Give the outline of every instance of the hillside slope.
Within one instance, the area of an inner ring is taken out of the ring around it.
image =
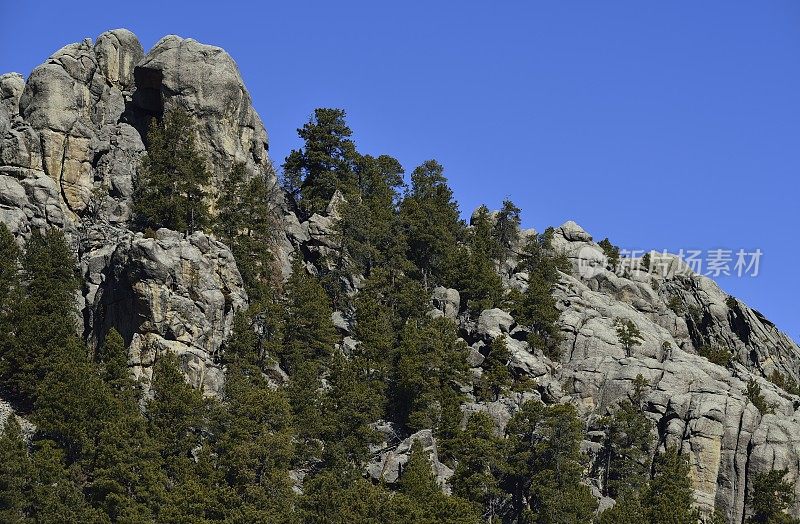
[[[0,219],[22,243],[36,228],[63,228],[74,250],[84,284],[77,305],[83,321],[80,336],[95,347],[113,327],[122,335],[135,376],[148,378],[157,355],[166,351],[177,354],[188,382],[213,397],[223,390],[226,371],[219,357],[232,331],[235,313],[247,307],[248,297],[232,250],[209,233],[160,230],[147,234],[134,231],[130,220],[134,181],[145,147],[147,121],[179,106],[199,121],[197,142],[212,168],[211,194],[221,193],[232,165],[242,163],[247,177],[263,176],[274,186],[273,199],[280,218],[275,236],[276,272],[288,279],[291,258],[301,258],[312,273],[326,274],[331,254],[342,250],[335,226],[341,194],[337,192],[325,210],[303,217],[280,188],[268,154],[268,139],[233,59],[222,49],[175,36],[164,37],[146,54],[134,34],[121,28],[59,50],[25,79],[14,72],[0,76]],[[800,383],[800,348],[759,313],[723,292],[712,280],[684,269],[677,258],[662,260],[668,270],[619,273],[603,263],[602,248],[578,225],[570,221],[554,230],[552,246],[571,261],[572,271],[562,271],[554,293],[559,311],[560,356],[553,359],[528,344],[529,329],[499,307],[470,313],[460,299],[460,290],[441,287],[432,290],[431,314],[453,319],[470,350],[470,377],[481,377],[486,349],[495,338],[505,334],[510,356],[508,364],[517,378],[530,378],[527,391],[504,394],[494,401],[478,400],[472,383],[464,386],[463,412],[486,411],[502,429],[524,399],[539,398],[546,403],[574,403],[589,433],[582,447],[592,458],[600,451],[600,418],[632,394],[637,375],[648,380],[642,403],[660,450],[675,444],[688,458],[697,504],[706,513],[720,507],[729,523],[741,523],[746,516],[746,495],[756,474],[785,468],[800,500],[800,399],[767,380],[777,374]],[[393,482],[415,439],[434,452],[437,440],[428,427],[412,435],[389,424],[382,427],[384,437],[367,469],[371,476]],[[522,240],[496,269],[507,289],[526,290],[528,278],[518,255],[523,249]],[[345,308],[334,313],[341,349],[357,346],[353,312]],[[627,349],[618,340],[615,322],[629,319],[642,334],[641,343]],[[705,347],[727,348],[733,361],[727,366],[714,364],[697,353]],[[762,414],[745,393],[749,381],[756,381],[772,410]],[[453,471],[433,456],[437,475],[444,484]],[[357,294],[362,275],[345,275],[350,294]],[[598,479],[588,478],[600,498]],[[582,271],[588,263],[596,267],[588,274]],[[521,239],[535,234],[524,230]]]

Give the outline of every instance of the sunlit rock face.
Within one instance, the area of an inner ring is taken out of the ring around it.
[[[172,35],[164,37],[146,54],[133,33],[121,28],[60,49],[26,78],[14,72],[0,76],[0,219],[22,242],[36,229],[55,227],[67,232],[83,277],[81,334],[92,345],[100,343],[112,327],[121,333],[129,350],[129,364],[138,377],[149,378],[153,362],[165,351],[177,354],[188,382],[212,396],[222,392],[225,370],[218,364],[236,312],[248,304],[241,277],[229,248],[205,232],[189,235],[164,229],[144,235],[130,230],[132,195],[150,121],[180,106],[196,119],[197,142],[213,175],[208,192],[218,194],[233,163],[242,163],[248,176],[265,176],[269,184],[278,184],[267,150],[268,137],[233,59],[222,49]],[[455,320],[467,347],[472,379],[480,378],[487,348],[495,337],[505,336],[512,372],[531,380],[531,389],[512,393],[487,403],[472,396],[474,384],[463,384],[465,415],[479,410],[490,414],[500,431],[526,399],[574,403],[590,430],[583,447],[592,459],[599,445],[592,435],[597,420],[630,395],[637,375],[647,379],[643,409],[653,423],[653,436],[659,447],[676,446],[688,456],[698,506],[707,513],[717,506],[731,523],[746,518],[745,500],[755,474],[786,467],[800,501],[800,400],[765,380],[775,371],[800,382],[800,348],[760,314],[725,293],[710,279],[689,272],[675,256],[651,261],[664,271],[613,272],[605,265],[602,249],[582,227],[569,221],[553,231],[553,246],[572,262],[572,272],[563,274],[554,294],[560,311],[561,358],[553,361],[528,343],[526,328],[517,324],[510,311],[494,308],[469,317],[458,289],[434,288],[429,314]],[[323,271],[341,248],[335,227],[343,197],[337,192],[325,212],[300,218],[284,205],[282,192],[276,190],[278,263],[285,277],[291,256],[301,257],[310,271]],[[439,461],[436,438],[429,428],[411,435],[398,433],[390,424],[375,422],[386,441],[376,448],[365,473],[388,484],[396,481],[414,440],[420,440],[445,491],[452,471]],[[525,291],[529,276],[515,256],[535,230],[526,230],[498,269],[506,288]],[[630,320],[642,334],[641,345],[625,349],[617,339],[616,319]],[[358,345],[351,319],[338,310],[334,317],[345,353]],[[736,361],[728,368],[716,365],[697,354],[702,346],[728,347]],[[761,414],[743,393],[748,380],[756,380],[774,413]],[[362,281],[361,275],[342,275],[342,289],[355,295]],[[10,406],[0,400],[0,424],[12,414]]]
[[[243,163],[248,176],[263,175],[271,185],[278,184],[267,151],[267,136],[233,59],[222,49],[175,36],[166,36],[146,55],[134,33],[120,28],[60,49],[25,79],[16,72],[0,76],[0,218],[22,242],[35,229],[54,227],[64,229],[75,251],[85,282],[83,293],[83,334],[92,345],[101,342],[109,328],[120,330],[129,346],[130,361],[137,373],[147,376],[149,367],[162,350],[178,353],[189,381],[211,395],[221,390],[224,375],[214,360],[229,332],[233,314],[248,301],[236,265],[227,247],[200,233],[190,237],[163,229],[150,239],[129,230],[134,184],[142,156],[146,153],[146,133],[152,119],[177,106],[194,116],[198,143],[213,175],[209,193],[217,195],[233,163]],[[284,233],[280,231],[278,258],[285,272],[292,248]],[[277,205],[282,206],[282,194],[276,190]]]

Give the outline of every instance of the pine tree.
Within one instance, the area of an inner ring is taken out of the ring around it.
[[[238,503],[230,518],[236,521],[291,522],[293,497],[288,472],[294,450],[292,439],[294,432],[291,409],[284,389],[273,389],[259,367],[258,340],[250,326],[243,322],[237,324],[227,348],[237,348],[227,356],[229,363],[225,382],[223,421],[215,446],[216,453],[223,480],[233,491]]]
[[[146,413],[150,427],[149,433],[154,436],[164,458],[169,459],[189,458],[192,450],[200,443],[200,432],[205,424],[207,405],[200,392],[188,385],[180,371],[178,358],[172,353],[166,351],[157,358],[152,370],[152,398],[146,402]]]
[[[280,272],[275,263],[274,251],[279,218],[279,209],[275,186],[269,182],[269,178],[260,174],[247,179],[244,164],[235,163],[232,167],[217,201],[217,217],[214,224],[214,231],[231,249],[242,277],[252,309],[272,300]]]
[[[458,251],[457,244],[463,238],[464,225],[459,216],[459,211],[451,190],[443,173],[444,168],[433,159],[425,162],[413,171],[411,176],[412,186],[400,205],[400,216],[408,241],[408,257],[414,264],[426,289],[439,284],[453,284]]]
[[[480,379],[477,393],[482,399],[495,401],[513,384],[513,378],[508,367],[508,363],[510,359],[510,354],[507,347],[505,336],[501,336],[496,338],[491,342],[488,355],[482,364],[483,373]]]
[[[22,430],[16,418],[12,413],[7,419],[0,435],[0,521],[12,524],[25,522],[28,514],[30,502],[33,471],[26,444],[22,437]]]
[[[136,404],[118,399],[112,414],[97,435],[93,454],[83,460],[82,468],[90,480],[85,487],[88,502],[100,509],[114,521],[125,521],[131,519],[149,520],[158,512],[164,500],[167,481],[161,469],[161,458],[153,440],[146,432],[146,422],[138,410]]]
[[[304,142],[303,149],[291,151],[283,163],[284,184],[285,188],[308,217],[314,213],[323,213],[336,190],[340,190],[346,199],[356,191],[355,165],[357,158],[356,146],[350,138],[352,132],[345,122],[345,111],[339,109],[317,108],[311,120],[297,131],[299,136]]]
[[[520,217],[521,209],[514,204],[510,199],[505,199],[495,221],[493,234],[500,247],[500,258],[503,263],[510,254],[513,247],[517,242],[519,238],[521,219]]]
[[[478,522],[479,513],[472,504],[456,496],[448,496],[443,493],[435,480],[427,454],[423,449],[419,440],[415,440],[412,444],[408,460],[402,470],[398,485],[399,492],[405,496],[415,505],[421,522],[464,524]]]
[[[386,394],[385,386],[389,379],[394,365],[399,330],[402,326],[403,317],[395,311],[395,307],[384,269],[370,275],[355,298],[356,322],[354,328],[354,335],[360,341],[356,350],[359,357],[363,358],[370,371],[368,380],[382,397]]]
[[[390,492],[382,486],[373,485],[358,474],[349,473],[345,474],[335,471],[324,470],[304,483],[304,493],[300,501],[300,513],[302,522],[317,524],[348,524],[355,523],[390,524],[410,522],[424,524],[433,524],[431,518],[424,514],[421,505],[402,494]]]
[[[755,474],[752,490],[748,497],[748,503],[751,509],[751,516],[747,519],[748,524],[797,524],[800,520],[786,513],[793,505],[795,501],[794,488],[791,483],[784,480],[788,469],[770,471],[766,473]]]
[[[35,476],[31,496],[31,520],[35,522],[63,522],[104,523],[109,521],[108,516],[103,514],[101,510],[91,507],[86,500],[81,490],[83,475],[78,465],[66,466],[64,454],[51,440],[40,440],[35,442],[32,458],[33,469]]]
[[[368,362],[359,357],[347,358],[338,352],[331,357],[329,364],[328,383],[329,387],[324,396],[322,403],[322,416],[325,423],[322,437],[325,443],[325,461],[331,464],[352,464],[361,467],[367,458],[368,446],[379,442],[378,434],[369,425],[383,415],[383,403],[378,391],[370,382],[375,378],[371,376]]]
[[[470,226],[467,238],[469,244],[472,249],[482,252],[488,259],[500,259],[503,247],[497,223],[497,217],[493,218],[487,206],[482,204],[473,214],[470,221]]]
[[[403,184],[403,169],[397,160],[387,155],[382,155],[377,158],[367,155],[358,157],[356,164],[357,191],[340,208],[341,219],[336,223],[338,237],[349,262],[353,265],[350,272],[368,277],[375,268],[396,264],[396,258],[404,256],[405,241],[400,230],[396,206],[399,195],[398,190]]]
[[[608,264],[614,271],[618,267],[620,259],[620,248],[612,244],[608,238],[605,238],[598,243],[607,258]]]
[[[221,409],[217,401],[203,398],[202,394],[187,384],[178,366],[178,359],[174,354],[167,352],[159,355],[153,367],[152,386],[152,398],[144,405],[148,423],[148,433],[153,439],[163,462],[163,471],[167,478],[167,489],[159,511],[159,520],[186,522],[202,521],[207,518],[220,518],[222,510],[219,473],[213,466],[212,445],[207,436],[219,433],[218,429],[210,429],[213,420],[220,418],[214,415]]]
[[[11,294],[19,284],[18,270],[19,249],[13,236],[4,223],[0,221],[0,315],[5,316],[13,303],[11,301]]]
[[[643,338],[640,331],[632,321],[628,319],[617,318],[614,323],[618,339],[625,350],[627,356],[630,356],[632,349],[636,346],[640,345]]]
[[[689,463],[674,447],[668,447],[665,452],[655,457],[652,466],[652,480],[637,479],[622,490],[618,490],[617,501],[614,507],[602,513],[599,520],[600,524],[695,524],[701,519],[697,509],[693,507],[695,502],[689,472]],[[712,522],[717,522],[719,515],[714,515]]]
[[[147,137],[147,153],[142,162],[135,185],[133,210],[137,224],[142,228],[158,229],[162,227],[189,233],[205,228],[211,222],[206,187],[210,181],[211,175],[196,143],[193,119],[186,110],[176,107],[166,113],[162,122],[151,120]]]
[[[123,338],[116,329],[112,328],[108,331],[102,344],[98,349],[96,357],[100,370],[101,378],[111,389],[113,393],[118,399],[130,402],[136,402],[138,393],[136,383],[128,367],[128,357]]]
[[[502,460],[503,440],[495,434],[494,422],[485,412],[476,412],[470,416],[462,434],[458,436],[455,452],[457,463],[454,474],[450,481],[454,494],[477,504],[486,513],[488,522],[493,522],[501,506],[505,496],[500,488],[499,479]]]
[[[441,491],[435,480],[427,454],[423,449],[419,440],[414,440],[411,446],[408,460],[402,470],[399,482],[399,491],[404,494],[416,500],[424,500],[433,498]]]
[[[302,362],[318,361],[330,355],[337,337],[332,321],[332,311],[329,300],[318,280],[307,273],[299,259],[294,261],[291,275],[285,287],[286,302],[284,306],[284,314],[286,329],[281,358],[281,364],[291,375]]]
[[[401,335],[394,387],[395,413],[399,421],[413,430],[432,428],[447,432],[452,430],[460,418],[459,409],[461,395],[457,384],[466,380],[466,348],[463,341],[458,338],[456,327],[448,318],[422,318],[408,322]]]
[[[523,519],[538,523],[591,522],[597,504],[588,487],[581,483],[582,467],[581,462],[580,443],[583,437],[583,427],[573,405],[557,405],[546,407],[538,401],[527,401],[512,418],[506,429],[507,439],[507,460],[503,484],[512,497],[512,518]]]
[[[20,252],[13,236],[4,223],[0,222],[0,375],[5,381],[14,371],[13,367],[7,367],[7,359],[15,360],[13,354],[16,338],[17,322],[23,320],[15,314],[21,298],[19,271],[19,260]]]
[[[76,463],[87,457],[93,456],[96,451],[97,438],[104,426],[114,415],[110,392],[106,387],[93,365],[87,359],[59,357],[50,365],[51,369],[38,385],[37,397],[34,407],[33,417],[38,429],[37,437],[50,439],[65,451],[65,457],[69,464]]]
[[[85,349],[77,336],[77,314],[75,302],[78,285],[72,253],[62,232],[54,229],[42,234],[35,230],[26,244],[25,252],[21,257],[23,289],[7,319],[14,336],[5,339],[0,356],[0,381],[6,399],[17,401],[23,410],[29,410],[35,400],[37,387],[60,357],[64,355],[81,359],[85,356]]]
[[[665,452],[655,456],[652,467],[652,479],[645,490],[644,502],[649,515],[649,522],[653,524],[696,524],[700,516],[698,511],[693,506],[695,502],[691,481],[689,475],[690,467],[685,457],[672,447],[668,447]]]
[[[457,288],[461,291],[461,296],[472,313],[477,314],[484,309],[488,309],[499,305],[503,296],[503,290],[502,281],[497,271],[495,260],[499,258],[502,250],[500,242],[495,239],[492,222],[486,207],[482,205],[473,216],[472,225],[467,234],[467,246],[460,247],[458,256],[464,263],[456,279]]]
[[[533,236],[527,241],[522,257],[522,266],[529,274],[527,290],[513,303],[512,312],[519,323],[530,326],[531,331],[528,340],[532,347],[540,349],[551,359],[560,359],[558,347],[561,337],[557,322],[561,314],[556,307],[556,301],[552,294],[560,279],[559,271],[566,271],[568,263],[563,256],[554,252],[551,243],[553,232],[552,228],[548,228],[543,234]]]
[[[747,399],[758,409],[761,414],[766,414],[774,412],[774,406],[769,403],[761,392],[761,387],[755,379],[749,379],[744,393]]]
[[[49,371],[40,384],[32,416],[37,425],[38,446],[45,451],[46,462],[56,460],[50,451],[53,444],[64,450],[63,459],[70,475],[79,475],[82,481],[73,487],[85,491],[86,501],[114,520],[125,520],[126,516],[136,515],[139,519],[154,514],[163,499],[161,495],[165,481],[160,470],[160,457],[154,444],[146,432],[145,422],[141,415],[134,382],[128,373],[126,355],[121,337],[112,330],[97,355],[101,360],[98,366],[85,358],[85,351],[80,345],[64,354],[54,355]],[[55,463],[49,463],[53,475],[59,474]],[[57,505],[59,497],[69,495],[69,491],[50,502]],[[44,493],[46,500],[55,495]]]
[[[649,460],[651,447],[651,424],[641,410],[640,405],[643,395],[644,379],[640,374],[635,382],[635,388],[631,399],[626,399],[622,401],[615,412],[601,421],[605,425],[606,439],[598,461],[597,466],[602,472],[604,494],[616,498],[630,492],[641,490],[648,477]]]
[[[298,454],[302,459],[317,455],[325,421],[322,415],[323,398],[321,377],[325,360],[332,354],[337,337],[332,321],[332,311],[328,297],[318,280],[307,273],[301,262],[297,259],[293,265],[293,271],[285,287],[284,319],[285,329],[280,358],[281,367],[286,370],[291,378],[287,392],[302,443],[298,447]]]
[[[167,478],[168,489],[159,511],[164,520],[198,519],[205,511],[200,505],[203,498],[213,498],[210,494],[203,495],[203,491],[210,491],[207,482],[214,479],[201,475],[202,468],[208,459],[208,445],[203,438],[203,433],[208,424],[212,403],[202,397],[201,393],[188,385],[178,367],[178,359],[173,353],[165,352],[157,358],[152,371],[152,397],[145,405],[148,433],[152,438],[163,463],[163,471]]]
[[[613,507],[606,510],[601,513],[598,520],[599,524],[649,524],[649,515],[641,500],[639,491],[635,492],[627,492],[617,499],[616,503]]]

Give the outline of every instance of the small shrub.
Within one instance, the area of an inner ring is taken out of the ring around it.
[[[792,377],[784,375],[775,369],[768,380],[788,393],[795,395],[800,395],[800,387],[796,381]]]
[[[602,249],[604,253],[608,260],[608,263],[613,270],[617,270],[616,269],[619,263],[620,257],[620,248],[612,244],[608,238],[606,238],[601,241],[598,244]]]
[[[731,363],[733,359],[732,353],[726,348],[715,346],[702,346],[697,349],[697,354],[707,359],[713,363],[727,368]]]
[[[729,309],[734,309],[737,307],[738,303],[736,299],[732,296],[728,296],[726,299],[726,304]]]
[[[643,337],[637,327],[631,320],[618,318],[615,321],[615,325],[618,339],[625,350],[627,355],[630,356],[632,348],[641,344]]]
[[[677,315],[682,317],[685,313],[685,307],[682,300],[679,296],[675,295],[670,298],[667,305],[669,309],[673,311]]]
[[[641,266],[645,271],[650,272],[651,266],[651,259],[650,254],[648,251],[641,259]]]
[[[762,415],[774,412],[774,406],[768,403],[762,393],[759,384],[753,379],[749,379],[745,392],[744,392],[749,401],[757,408]]]

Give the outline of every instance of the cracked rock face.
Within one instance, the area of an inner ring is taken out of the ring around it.
[[[17,159],[20,167],[42,171],[56,182],[60,190],[62,202],[71,213],[79,215],[86,210],[95,187],[95,179],[102,175],[95,169],[104,151],[111,149],[108,141],[112,135],[125,135],[132,139],[131,143],[116,143],[117,148],[130,148],[142,152],[141,141],[119,128],[129,125],[119,121],[133,86],[133,66],[143,58],[143,51],[135,35],[125,30],[116,30],[102,34],[93,46],[90,40],[65,46],[32,72],[21,95],[12,130],[12,136],[18,136],[17,141],[25,143],[27,155]]]
[[[133,103],[146,114],[157,114],[176,106],[186,108],[199,122],[197,143],[215,168],[212,172],[218,184],[233,162],[243,162],[249,173],[269,173],[275,178],[267,153],[268,143],[267,134],[259,117],[253,108],[251,98],[245,87],[236,63],[223,49],[173,35],[161,39],[135,68],[136,90]]]
[[[122,241],[113,249],[99,253],[104,262],[88,266],[88,281],[100,281],[93,295],[92,308],[96,335],[103,336],[111,327],[119,331],[129,348],[130,360],[136,374],[148,378],[155,358],[161,351],[172,351],[179,356],[189,382],[209,394],[217,394],[223,383],[223,371],[215,363],[215,357],[231,330],[235,311],[246,305],[247,297],[243,290],[241,278],[232,255],[227,247],[199,232],[187,238],[173,231],[162,229],[156,232],[156,238],[145,238],[140,235]],[[99,276],[94,268],[102,268]]]
[[[429,461],[437,483],[445,492],[449,492],[448,479],[453,476],[454,471],[439,461],[436,440],[431,429],[425,429],[411,435],[397,444],[393,447],[385,442],[379,447],[380,455],[367,465],[367,473],[374,481],[392,484],[397,482],[405,465],[409,460],[413,443],[418,440]]]
[[[623,277],[597,266],[588,278],[580,277],[577,257],[600,249],[578,225],[569,222],[556,230],[553,243],[575,263],[575,277],[564,275],[555,293],[562,311],[560,322],[563,336],[561,368],[556,375],[565,392],[587,416],[599,415],[631,393],[633,380],[640,374],[650,383],[645,398],[645,412],[654,423],[660,445],[676,445],[689,457],[696,498],[701,509],[711,512],[715,506],[723,510],[729,522],[741,522],[745,511],[745,497],[755,474],[786,467],[797,495],[800,495],[800,423],[800,398],[789,394],[765,380],[774,370],[796,378],[800,348],[759,314],[735,300],[731,300],[711,279],[681,270],[681,262],[674,256],[652,262],[666,264],[666,272],[631,272]],[[618,318],[631,320],[642,333],[642,344],[632,348],[630,357],[617,339],[614,322]],[[697,355],[698,346],[715,345],[732,349],[737,361],[727,369]],[[774,414],[761,414],[743,393],[749,379],[757,380],[768,403],[774,405]]]
[[[589,439],[582,446],[592,459],[600,446],[593,438],[593,422],[615,408],[619,402],[630,397],[638,374],[647,379],[643,409],[653,424],[653,437],[660,449],[674,445],[687,455],[698,507],[707,514],[719,507],[729,522],[741,522],[747,517],[746,498],[755,475],[777,469],[788,468],[786,480],[793,484],[800,501],[800,397],[789,394],[765,379],[775,371],[797,378],[800,348],[763,316],[723,292],[711,279],[693,273],[676,257],[651,254],[651,271],[612,271],[606,267],[602,251],[587,232],[571,221],[556,229],[552,244],[573,262],[572,275],[563,274],[554,294],[561,313],[559,323],[562,335],[560,362],[553,362],[523,342],[512,315],[498,308],[482,311],[475,326],[461,318],[461,331],[466,338],[475,337],[473,365],[480,366],[479,350],[490,340],[505,335],[513,371],[536,382],[535,392],[509,395],[492,402],[471,402],[464,407],[465,414],[483,410],[493,418],[500,432],[526,398],[540,398],[546,402],[573,402],[589,426]],[[631,321],[641,332],[642,343],[627,350],[619,343],[615,323],[618,318]],[[729,347],[735,363],[725,368],[697,355],[701,346]],[[749,380],[756,380],[773,412],[761,414],[744,392]],[[517,271],[515,259],[510,261],[505,279],[507,287],[525,290],[528,275]],[[472,374],[479,377],[482,369],[475,367]],[[800,503],[793,510],[800,513]]]
[[[234,161],[244,163],[248,174],[266,176],[268,181],[277,182],[267,154],[267,136],[234,62],[222,49],[175,36],[165,37],[146,55],[134,33],[120,28],[60,49],[26,78],[14,73],[0,76],[0,218],[20,240],[28,237],[33,229],[56,227],[65,230],[75,251],[86,284],[83,293],[83,334],[90,343],[99,343],[112,326],[121,332],[129,348],[130,364],[138,374],[145,376],[160,350],[178,353],[189,381],[211,395],[221,389],[223,376],[214,359],[229,332],[234,312],[247,302],[241,278],[228,248],[201,233],[188,237],[162,229],[151,239],[128,230],[135,178],[145,147],[145,134],[151,118],[179,105],[198,119],[198,141],[214,175],[210,193],[215,194]],[[281,258],[286,268],[290,247],[284,236]]]

